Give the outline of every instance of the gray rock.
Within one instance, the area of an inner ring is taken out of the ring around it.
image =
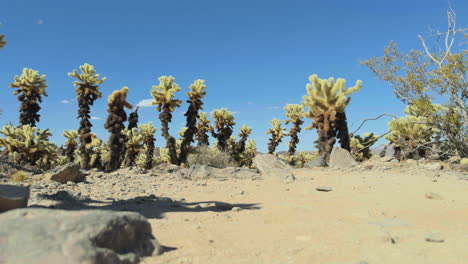
[[[327,186],[317,186],[315,189],[318,191],[325,192],[329,192],[333,190],[331,187]]]
[[[323,159],[321,157],[317,157],[319,158],[312,160],[308,162],[303,165],[303,168],[308,168],[323,167],[323,161],[322,163]]]
[[[30,191],[29,187],[25,187],[12,185],[6,185],[2,184],[0,187],[0,213],[8,210],[27,207]]]
[[[427,233],[425,237],[425,241],[429,242],[442,243],[446,240],[445,239],[440,233]]]
[[[79,164],[78,164],[69,163],[62,166],[60,166],[46,173],[45,178],[49,180],[55,181],[60,183],[65,184],[69,181],[77,183],[79,182],[83,182],[85,180],[86,176],[81,170]]]
[[[382,162],[389,162],[393,160],[393,157],[389,156],[385,156],[380,159]]]
[[[443,169],[443,165],[442,165],[439,163],[430,163],[426,165],[425,164],[424,168],[430,170],[436,171],[437,170],[441,170]]]
[[[76,264],[80,263],[99,264],[121,263],[130,264],[139,263],[139,259],[144,256],[150,256],[154,253],[161,253],[161,247],[158,242],[152,235],[151,224],[140,214],[129,212],[117,212],[96,210],[76,211],[68,211],[33,208],[14,210],[0,215],[0,254],[0,262],[13,264],[30,263],[38,264],[55,263],[65,263]]]
[[[293,168],[289,165],[276,156],[271,154],[267,154],[257,153],[254,159],[254,165],[263,176],[273,177],[277,177],[287,181],[294,177]]]
[[[233,209],[234,206],[232,204],[223,202],[215,202],[215,206],[217,209],[227,211]]]
[[[188,178],[193,180],[204,179],[212,178],[217,177],[215,176],[219,174],[220,169],[207,165],[194,164],[188,169],[187,176]]]
[[[244,210],[242,208],[238,207],[234,207],[230,210],[233,211],[238,212]]]
[[[339,168],[341,169],[354,167],[354,166],[358,165],[358,164],[347,150],[341,148],[335,147],[334,147],[331,153],[329,162],[329,166],[333,168]]]
[[[425,194],[425,197],[428,199],[441,200],[443,199],[442,196],[436,193],[430,192],[429,192]]]
[[[459,156],[453,156],[449,158],[448,161],[450,163],[455,164],[459,164],[461,160],[461,157]]]
[[[371,149],[372,154],[374,154],[380,157],[392,157],[392,159],[395,155],[395,146],[392,142],[392,144],[387,144],[381,145]]]

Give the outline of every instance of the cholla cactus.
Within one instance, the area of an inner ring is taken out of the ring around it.
[[[4,35],[0,35],[0,48],[3,48],[7,43],[4,39]]]
[[[10,87],[17,89],[14,93],[14,95],[18,95],[18,99],[21,103],[20,110],[19,122],[23,125],[29,125],[34,127],[38,121],[39,123],[40,117],[38,113],[41,108],[38,103],[42,103],[42,96],[48,96],[46,92],[47,85],[46,82],[45,75],[39,75],[38,71],[32,70],[33,69],[24,68],[21,76],[14,76],[14,82],[10,84]]]
[[[305,129],[317,128],[318,132],[318,140],[315,142],[323,161],[323,166],[327,166],[329,157],[337,136],[340,141],[341,147],[350,151],[349,138],[345,110],[351,99],[349,95],[359,90],[362,86],[362,83],[359,79],[354,87],[345,89],[345,80],[340,78],[335,81],[334,78],[329,78],[328,80],[320,79],[315,74],[309,77],[311,83],[306,86],[308,95],[303,96],[302,105],[308,109],[304,116],[313,119],[313,123]]]
[[[253,160],[255,156],[256,152],[256,144],[254,140],[248,140],[246,143],[245,150],[241,153],[240,154],[240,162],[239,160],[240,166],[250,167],[248,168],[253,168]]]
[[[100,75],[96,73],[93,66],[86,63],[83,65],[79,66],[81,73],[79,73],[75,70],[67,75],[71,76],[79,80],[73,82],[74,83],[78,105],[78,117],[80,120],[80,125],[78,131],[80,134],[80,153],[81,167],[84,169],[89,169],[90,159],[91,153],[88,152],[85,146],[86,144],[85,139],[91,131],[92,125],[90,121],[90,108],[98,98],[102,98],[102,94],[99,90],[99,85],[103,83],[106,79],[106,76],[100,79]]]
[[[109,154],[108,145],[104,144],[102,140],[97,139],[97,137],[93,134],[92,134],[95,138],[96,139],[92,140],[92,143],[87,145],[87,148],[90,149],[91,154],[90,163],[90,167],[97,168],[101,170],[105,169],[105,163],[104,161],[109,159]]]
[[[151,169],[154,165],[154,157],[153,159],[154,153],[155,142],[154,133],[156,132],[156,128],[154,127],[152,122],[148,122],[150,123],[140,125],[139,128],[140,129],[144,144],[144,155],[145,153],[144,160],[144,167],[140,166],[140,168],[147,169]]]
[[[199,79],[189,86],[191,91],[187,92],[189,106],[187,111],[184,115],[186,116],[186,126],[187,128],[184,132],[183,136],[183,140],[181,144],[180,153],[178,160],[178,164],[186,163],[188,155],[190,151],[190,146],[193,141],[194,143],[194,137],[197,133],[197,120],[199,117],[199,111],[203,109],[203,104],[202,99],[206,94],[206,86],[203,80]]]
[[[106,170],[111,171],[115,170],[119,168],[121,163],[124,150],[124,139],[122,135],[122,131],[125,127],[123,123],[127,120],[127,115],[124,108],[132,109],[132,105],[126,101],[127,96],[128,92],[128,87],[124,87],[119,90],[114,91],[108,98],[108,106],[107,108],[108,116],[104,125],[104,127],[109,131],[110,135],[108,142],[109,149],[110,153],[108,162],[106,164]]]
[[[265,133],[267,134],[271,134],[271,138],[269,140],[268,146],[268,150],[269,154],[273,154],[275,151],[277,146],[281,143],[282,139],[285,134],[285,128],[281,127],[282,124],[281,121],[275,118],[276,119],[271,120],[270,123],[272,127]]]
[[[299,142],[299,138],[298,135],[301,130],[301,125],[305,122],[301,119],[303,118],[305,113],[302,106],[297,104],[287,104],[285,108],[283,109],[287,112],[285,114],[288,119],[284,121],[286,125],[290,123],[292,124],[292,126],[288,134],[287,134],[291,139],[289,143],[288,144],[289,148],[288,151],[289,155],[294,155],[296,150],[296,147]]]
[[[400,160],[409,158],[413,159],[415,158],[424,157],[429,145],[431,144],[432,138],[436,131],[435,129],[427,125],[425,117],[418,117],[410,115],[390,121],[388,124],[391,132],[392,133],[384,137],[395,144],[397,148],[396,156]]]
[[[252,128],[247,126],[244,124],[240,129],[240,131],[238,135],[240,138],[239,142],[237,143],[236,152],[240,153],[244,152],[246,143],[248,139],[248,138],[252,132]]]
[[[128,129],[130,130],[137,127],[138,126],[138,122],[139,118],[138,113],[139,107],[136,107],[136,108],[133,112],[129,114],[127,130]]]
[[[361,136],[357,135],[352,137],[350,141],[351,150],[351,154],[353,155],[356,160],[361,161],[366,160],[371,158],[371,154],[370,147],[377,142],[378,138],[373,134],[375,133],[365,133],[363,139]]]
[[[169,149],[165,148],[160,148],[159,150],[160,154],[159,157],[159,161],[162,163],[171,163],[171,158],[169,153]]]
[[[168,149],[171,163],[176,164],[178,163],[178,160],[176,148],[176,139],[169,134],[169,124],[172,120],[172,114],[175,108],[179,107],[182,101],[174,99],[174,93],[180,91],[180,87],[174,82],[174,77],[170,76],[160,76],[159,79],[159,85],[155,86],[154,84],[152,87],[151,94],[154,100],[152,103],[153,105],[157,105],[157,109],[160,113],[159,118],[161,121],[161,127],[162,135],[166,140],[166,148]]]
[[[126,138],[125,149],[126,151],[124,161],[124,166],[128,167],[135,166],[136,164],[136,159],[140,151],[143,146],[143,135],[139,132],[137,128],[134,128],[130,130],[125,128],[122,132],[122,133]]]
[[[300,151],[300,152],[294,155],[290,155],[286,156],[282,155],[279,155],[280,158],[288,163],[292,166],[296,167],[297,168],[301,168],[308,162],[317,158],[317,156],[313,154],[308,153],[303,151]]]
[[[233,132],[233,127],[235,123],[233,114],[225,108],[221,109],[217,109],[212,112],[212,117],[215,121],[215,127],[217,131],[212,130],[212,136],[218,140],[218,148],[222,151],[227,151],[227,141],[231,136]]]
[[[68,162],[74,162],[75,160],[75,152],[77,148],[78,144],[78,131],[76,130],[66,130],[63,132],[63,136],[67,139],[65,143],[65,155],[67,158]]]
[[[198,142],[198,146],[209,145],[209,137],[208,133],[212,133],[213,129],[212,125],[210,125],[210,121],[207,117],[207,113],[205,112],[200,112],[199,115],[197,126],[197,132],[195,136]]]
[[[27,125],[16,127],[9,125],[4,127],[0,131],[5,137],[0,139],[0,146],[5,148],[4,152],[10,156],[17,164],[27,163],[31,165],[36,165],[43,169],[48,169],[52,167],[56,161],[57,157],[57,146],[48,140],[51,134],[49,129],[43,130]]]

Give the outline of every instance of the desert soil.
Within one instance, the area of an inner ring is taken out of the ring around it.
[[[384,167],[369,170],[361,169],[346,170],[320,169],[300,169],[295,172],[297,180],[289,184],[277,179],[265,178],[258,180],[231,180],[175,181],[168,179],[157,181],[157,195],[185,202],[182,206],[162,213],[159,219],[150,219],[155,235],[169,250],[162,255],[145,259],[146,264],[169,263],[293,263],[355,264],[360,263],[393,264],[397,263],[426,264],[468,264],[468,183],[466,174],[447,171],[436,171],[407,167]],[[216,211],[206,203],[214,201],[228,202],[242,209],[239,211]],[[330,192],[316,191],[319,186],[332,187]],[[439,242],[425,241],[431,238]]]
[[[101,209],[139,212],[150,220],[154,235],[165,248],[164,254],[143,259],[145,264],[254,263],[373,264],[468,264],[468,172],[447,170],[430,171],[422,166],[377,162],[343,170],[326,168],[296,169],[294,181],[265,176],[248,179],[213,179],[189,180],[178,177],[176,173],[161,173],[156,170],[142,175],[133,170],[123,170],[113,173],[91,172],[86,182],[62,184],[42,181],[39,176],[24,184],[32,186],[29,206],[75,210],[88,209]],[[215,202],[231,203],[235,208],[225,211],[216,206]],[[316,189],[332,189],[326,193]]]

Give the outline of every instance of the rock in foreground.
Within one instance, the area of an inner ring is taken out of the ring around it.
[[[276,156],[271,154],[263,154],[257,153],[254,159],[254,165],[263,176],[272,177],[277,177],[289,182],[295,179],[292,168],[291,166],[287,164]]]
[[[69,181],[77,183],[85,181],[86,175],[80,170],[80,166],[77,164],[70,163],[56,168],[52,170],[46,174],[46,178],[63,184],[67,183]]]
[[[17,186],[11,185],[0,185],[0,213],[8,210],[27,207],[30,191],[28,187]]]
[[[71,263],[104,264],[119,263],[131,264],[139,262],[140,257],[152,255],[155,250],[159,251],[160,247],[156,239],[152,236],[150,223],[140,214],[129,212],[116,212],[96,210],[78,211],[68,211],[33,208],[14,210],[0,215],[0,263],[20,264],[25,263],[33,264],[52,263]]]
[[[350,168],[355,166],[358,165],[358,164],[347,150],[341,148],[335,147],[334,147],[331,153],[329,162],[329,166],[333,168],[337,168],[341,169]]]

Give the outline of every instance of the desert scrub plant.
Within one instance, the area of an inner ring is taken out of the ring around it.
[[[27,181],[30,177],[30,174],[24,171],[20,170],[10,176],[11,180],[13,180],[15,182],[23,182]]]
[[[162,135],[166,140],[166,147],[172,164],[178,164],[178,158],[176,148],[176,141],[174,137],[170,135],[169,130],[169,124],[172,120],[172,114],[175,109],[181,105],[182,101],[174,98],[174,93],[180,91],[180,86],[173,81],[175,81],[174,77],[170,76],[162,76],[158,79],[160,84],[156,85],[152,85],[151,94],[154,100],[152,103],[153,105],[157,105],[157,111],[160,112],[159,117],[161,123],[161,127]]]
[[[212,117],[215,121],[214,128],[216,128],[216,132],[213,128],[212,136],[217,139],[217,145],[220,151],[227,151],[227,142],[231,136],[233,132],[233,127],[235,123],[233,114],[225,108],[215,109],[212,113]]]
[[[190,103],[188,109],[184,115],[186,118],[186,125],[187,129],[184,131],[183,138],[180,148],[180,153],[178,159],[178,165],[186,163],[190,148],[191,143],[194,142],[194,137],[197,133],[197,119],[199,118],[199,114],[200,110],[203,110],[203,104],[202,100],[206,93],[205,89],[206,89],[205,81],[200,79],[195,81],[189,86],[190,91],[186,93],[189,98],[186,103]]]
[[[276,148],[282,140],[285,134],[285,128],[282,127],[282,124],[280,120],[276,118],[274,118],[274,119],[270,121],[271,127],[266,133],[267,134],[271,134],[271,138],[269,139],[268,148],[268,152],[269,154],[273,154],[275,152]]]
[[[370,159],[372,155],[370,149],[370,147],[376,143],[378,139],[379,138],[374,135],[374,133],[365,133],[363,138],[362,136],[356,135],[350,138],[351,155],[358,161],[362,161]]]
[[[198,146],[206,145],[207,147],[209,144],[209,137],[208,133],[210,133],[214,130],[211,124],[209,119],[207,119],[207,113],[205,112],[200,112],[199,115],[197,126],[197,131],[195,136],[197,141],[198,141]]]
[[[80,135],[80,139],[81,167],[84,169],[89,169],[90,159],[91,153],[88,152],[85,145],[90,143],[86,142],[87,134],[91,133],[92,125],[90,121],[90,117],[91,107],[97,99],[102,97],[102,94],[99,90],[99,85],[103,83],[106,79],[106,77],[100,78],[100,75],[96,73],[92,65],[86,63],[83,65],[79,66],[81,73],[79,73],[75,70],[67,75],[71,76],[79,80],[74,82],[75,90],[79,109],[78,110],[78,117],[80,120],[80,125],[78,131]]]
[[[294,104],[287,104],[284,109],[286,112],[285,114],[288,119],[285,120],[285,124],[287,125],[291,122],[292,126],[288,134],[287,132],[287,135],[291,138],[289,143],[288,144],[288,152],[291,156],[295,154],[297,144],[299,143],[299,139],[298,134],[299,134],[301,130],[301,125],[305,122],[301,119],[303,119],[305,113],[303,109],[302,105]]]
[[[207,165],[218,168],[235,167],[239,165],[232,157],[229,153],[222,151],[215,147],[209,147],[204,145],[202,146],[198,146],[192,149],[188,157],[187,162],[187,166],[189,167],[196,164],[201,165]]]
[[[139,127],[138,126],[139,117],[138,113],[139,107],[135,107],[137,108],[132,112],[129,115],[128,120],[128,124],[127,129],[131,130],[131,129]]]
[[[75,160],[75,152],[77,148],[78,144],[78,131],[76,130],[66,130],[63,132],[63,136],[67,139],[65,143],[65,157],[66,155],[68,161],[70,162],[74,162]]]
[[[318,78],[316,74],[309,77],[310,83],[307,84],[307,95],[303,96],[302,105],[309,109],[304,116],[313,120],[312,125],[304,129],[312,129],[317,128],[318,134],[318,138],[315,143],[321,157],[322,162],[322,166],[327,166],[330,154],[337,137],[339,140],[342,148],[350,150],[349,139],[345,110],[351,99],[349,95],[361,89],[362,83],[359,79],[354,87],[345,89],[345,80],[340,78],[335,81],[332,77],[327,80]]]
[[[154,133],[156,132],[156,128],[154,127],[152,122],[148,122],[150,123],[140,125],[139,128],[141,132],[142,138],[144,145],[144,166],[138,166],[144,169],[151,169],[154,165],[154,156],[155,140]]]
[[[9,155],[16,164],[21,165],[25,163],[38,167],[43,170],[47,170],[54,166],[54,164],[57,158],[57,146],[48,140],[51,134],[49,129],[41,130],[35,127],[28,125],[23,125],[18,127],[7,125],[0,131],[0,133],[6,137],[0,138],[0,147],[4,147],[4,153]]]
[[[10,84],[10,88],[15,88],[14,95],[18,95],[18,99],[21,103],[20,108],[20,113],[19,120],[20,124],[25,125],[29,125],[35,127],[37,121],[38,123],[40,119],[40,115],[38,113],[41,108],[39,103],[42,103],[42,96],[48,96],[46,92],[47,85],[46,82],[45,75],[39,75],[39,72],[28,68],[24,68],[22,72],[21,76],[14,76],[14,82]]]
[[[7,43],[4,39],[5,36],[4,35],[0,35],[0,48],[3,48]]]
[[[128,87],[122,87],[121,89],[113,92],[108,98],[107,110],[108,114],[104,127],[110,134],[108,142],[109,152],[109,160],[106,160],[106,171],[112,171],[117,170],[121,165],[124,148],[124,140],[123,136],[122,131],[125,127],[123,123],[127,120],[127,115],[124,108],[132,109],[130,108],[134,107],[127,101]]]
[[[132,128],[134,129],[124,129],[122,132],[123,136],[124,134],[126,139],[125,146],[125,153],[124,162],[123,162],[125,167],[132,167],[136,165],[136,160],[139,153],[143,146],[143,136],[137,128]]]

